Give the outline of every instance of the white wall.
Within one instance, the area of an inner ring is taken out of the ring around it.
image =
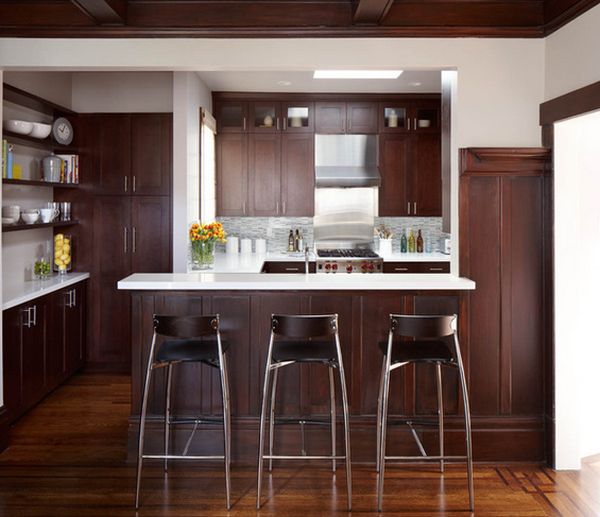
[[[172,72],[105,72],[101,73],[93,72],[79,72],[72,74],[72,104],[73,110],[83,113],[108,112],[171,112],[173,108],[173,83]]]
[[[175,72],[173,76],[173,115],[174,119],[173,144],[173,266],[174,272],[187,272],[187,256],[188,240],[187,229],[191,220],[197,219],[198,215],[191,214],[189,209],[190,201],[189,193],[200,188],[199,174],[200,166],[199,156],[200,136],[200,108],[203,107],[212,113],[212,99],[210,91],[197,74],[190,72]]]
[[[371,68],[458,69],[458,95],[457,146],[526,146],[539,145],[538,107],[544,96],[544,41],[540,39],[499,39],[477,38],[437,39],[267,39],[127,39],[101,40],[0,38],[0,68],[37,67],[48,70],[80,68],[90,70],[170,70],[179,71],[202,70],[312,70],[316,68]]]
[[[546,38],[545,63],[546,67],[545,80],[545,101],[593,83],[600,81],[600,4],[585,13]]]
[[[600,453],[600,411],[598,411],[600,348],[597,337],[598,306],[597,295],[600,285],[600,231],[600,176],[598,172],[600,149],[598,138],[600,131],[600,111],[555,124],[555,359],[556,447],[556,468],[561,469],[579,469],[581,458]]]
[[[70,72],[48,72],[44,73],[36,72],[21,72],[17,73],[5,72],[4,77],[4,82],[55,103],[67,108],[71,108],[72,77]]]

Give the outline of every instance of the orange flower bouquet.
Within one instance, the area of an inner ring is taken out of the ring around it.
[[[197,270],[202,270],[211,269],[214,265],[214,260],[215,244],[218,242],[226,242],[226,234],[221,223],[217,222],[208,224],[194,223],[190,226],[189,231],[190,249],[192,269]]]

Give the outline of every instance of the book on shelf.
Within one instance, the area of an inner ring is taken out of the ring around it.
[[[72,155],[61,155],[57,154],[56,156],[62,160],[61,171],[61,183],[79,183],[79,155],[74,154]]]
[[[3,178],[7,178],[7,161],[8,143],[6,139],[2,139],[2,176]]]

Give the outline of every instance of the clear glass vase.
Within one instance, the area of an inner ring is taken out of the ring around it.
[[[191,267],[192,270],[208,270],[214,268],[215,241],[195,241],[190,243]]]

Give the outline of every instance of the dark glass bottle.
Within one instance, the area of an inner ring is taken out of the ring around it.
[[[407,253],[408,249],[407,248],[408,246],[407,241],[406,230],[404,229],[403,228],[402,233],[400,240],[400,249],[401,253]]]
[[[422,235],[421,230],[418,230],[418,234],[416,242],[417,253],[423,253],[424,249],[424,244]]]

